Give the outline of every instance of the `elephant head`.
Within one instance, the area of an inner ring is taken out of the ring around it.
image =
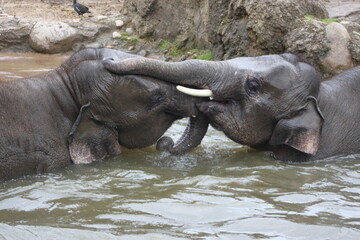
[[[103,64],[109,71],[120,74],[137,74],[154,77],[166,81],[195,89],[177,87],[182,91],[194,96],[209,96],[211,100],[197,104],[198,108],[210,119],[210,123],[217,129],[221,130],[231,139],[241,144],[263,149],[276,149],[280,147],[287,147],[308,155],[312,155],[316,153],[319,147],[319,138],[323,119],[322,114],[317,104],[320,82],[320,76],[313,67],[299,60],[294,54],[282,54],[254,57],[244,57],[223,61],[188,60],[181,62],[163,62],[156,60],[141,58],[118,61],[106,60]]]
[[[102,63],[106,58],[115,61],[121,61],[131,58],[137,58],[137,56],[114,50],[106,49],[97,50],[93,49],[86,49],[72,56],[60,69],[65,69],[67,77],[72,80],[68,83],[70,89],[74,89],[72,95],[76,98],[81,109],[72,128],[68,139],[71,158],[76,163],[88,163],[103,158],[108,154],[119,154],[121,145],[130,148],[142,148],[154,144],[160,137],[157,145],[158,149],[167,151],[175,155],[184,153],[196,147],[201,141],[207,130],[209,120],[196,107],[196,103],[201,103],[203,99],[186,95],[177,91],[175,85],[150,77],[131,75],[121,75],[107,70]],[[170,137],[160,138],[176,119],[190,117],[187,128],[183,136],[174,144]]]

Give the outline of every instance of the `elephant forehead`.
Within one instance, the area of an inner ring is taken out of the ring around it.
[[[165,91],[170,89],[170,85],[168,83],[155,79],[149,77],[133,75],[124,75],[126,76],[121,76],[121,77],[118,81],[119,84],[115,85],[121,90],[118,91],[129,93],[137,92],[145,94],[146,93],[155,93],[159,91]]]
[[[297,67],[293,64],[289,62],[282,57],[278,55],[268,55],[266,56],[237,58],[235,62],[232,63],[237,71],[234,73],[244,76],[252,75],[261,76],[267,84],[279,89],[286,89],[292,87],[294,83],[298,78],[298,74]]]

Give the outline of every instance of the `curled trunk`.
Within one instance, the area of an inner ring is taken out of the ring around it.
[[[102,61],[103,65],[107,70],[116,74],[131,74],[142,75],[152,77],[175,84],[179,84],[183,85],[192,86],[203,89],[204,88],[210,88],[215,79],[222,78],[228,69],[224,62],[218,62],[199,60],[189,60],[181,62],[165,62],[157,60],[145,58],[138,58],[126,59],[121,61],[117,61],[111,58],[107,58]],[[204,114],[196,113],[197,117],[191,117],[184,133],[180,139],[175,144],[170,137],[163,137],[158,140],[157,145],[157,149],[161,151],[167,151],[174,155],[180,155],[191,150],[200,144],[207,131],[209,122],[208,118]],[[213,96],[208,91],[203,97]]]
[[[207,131],[209,122],[205,115],[201,114],[195,117],[191,117],[185,131],[180,139],[175,143],[173,141],[170,137],[166,136],[163,137],[158,140],[156,148],[160,151],[166,151],[174,155],[180,155],[185,153],[189,151],[198,146],[201,142]]]

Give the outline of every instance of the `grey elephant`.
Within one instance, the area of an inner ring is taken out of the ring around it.
[[[331,79],[321,82],[321,77],[314,67],[301,61],[298,57],[292,54],[282,54],[253,57],[244,57],[223,61],[188,60],[181,62],[169,63],[156,60],[141,58],[118,61],[105,60],[104,65],[109,71],[120,74],[140,74],[144,76],[149,76],[196,89],[183,88],[179,85],[179,89],[191,95],[208,96],[213,99],[198,104],[198,108],[210,119],[210,123],[217,129],[221,130],[231,139],[238,143],[262,150],[271,151],[276,159],[287,161],[305,161],[325,158],[334,155],[360,153],[360,126],[358,122],[360,118],[360,67],[356,67],[340,74]]]
[[[130,148],[141,148],[154,144],[159,139],[158,148],[166,150],[173,154],[181,154],[190,150],[198,145],[207,131],[208,123],[205,116],[199,112],[195,105],[204,99],[184,95],[176,90],[175,85],[152,78],[136,76],[122,76],[109,72],[103,67],[102,60],[110,57],[118,61],[137,56],[114,50],[106,49],[86,49],[72,55],[66,62],[56,69],[35,77],[13,81],[0,81],[0,180],[4,180],[30,174],[53,170],[73,163],[88,163],[103,159],[108,155],[118,155],[121,151],[121,145]],[[169,137],[160,138],[171,125],[174,121],[184,117],[190,117],[188,128],[175,145]]]

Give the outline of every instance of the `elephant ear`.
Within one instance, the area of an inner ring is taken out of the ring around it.
[[[68,142],[69,146],[69,150],[72,161],[76,164],[86,164],[95,161],[104,159],[108,154],[113,155],[117,155],[121,153],[121,148],[118,142],[117,132],[113,129],[102,124],[96,121],[91,118],[90,109],[89,110],[90,104],[87,104],[82,107],[69,135]]]
[[[290,118],[282,119],[278,122],[274,130],[271,138],[269,144],[273,146],[282,145],[284,144],[290,146],[295,149],[304,153],[314,155],[318,151],[320,143],[320,138],[321,130],[324,119],[322,114],[317,104],[317,100],[313,97],[308,97],[308,100],[304,108],[303,108],[296,114]]]

